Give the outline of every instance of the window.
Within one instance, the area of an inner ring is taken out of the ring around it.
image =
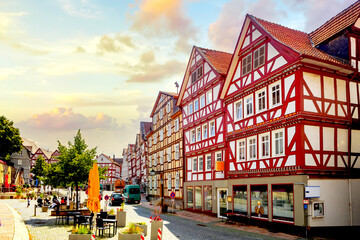
[[[206,139],[208,136],[208,126],[207,125],[203,125],[203,139]]]
[[[177,144],[175,144],[175,158],[176,160],[179,159],[180,155],[179,147],[179,143]]]
[[[205,105],[205,95],[202,95],[200,98],[200,108],[203,108]]]
[[[157,133],[154,133],[154,144],[158,143],[157,142]]]
[[[160,111],[159,116],[160,114],[159,118],[162,119],[163,117],[163,109],[160,109]]]
[[[270,86],[271,90],[271,96],[272,106],[274,106],[280,104],[281,100],[280,83],[278,83],[278,84]]]
[[[212,211],[212,187],[210,186],[204,186],[204,211]]]
[[[169,123],[167,127],[167,136],[171,136],[171,123]]]
[[[154,183],[154,189],[157,190],[157,180],[155,176]]]
[[[200,156],[198,160],[198,166],[199,164],[198,169],[199,171],[203,171],[203,156]]]
[[[153,181],[150,177],[149,184],[150,190],[152,190],[153,186]]]
[[[273,215],[273,219],[280,220],[290,221],[294,222],[294,205],[293,207],[294,202],[293,185],[273,185],[272,188],[272,197]]]
[[[175,190],[179,190],[180,179],[179,176],[179,172],[176,172],[175,181]]]
[[[194,84],[195,83],[197,79],[196,78],[196,71],[194,71],[191,75],[191,84]]]
[[[195,156],[193,159],[193,172],[197,172],[198,166],[197,159]]]
[[[153,117],[153,124],[156,124],[157,118],[156,114],[154,114]]]
[[[211,166],[212,168],[211,163],[211,154],[207,155],[206,156],[206,169],[207,171],[211,170]]]
[[[242,63],[242,76],[244,76],[251,72],[252,64],[252,58],[251,53],[249,54],[245,57],[243,58]]]
[[[197,80],[201,78],[203,75],[203,67],[201,66],[197,68]]]
[[[167,178],[168,184],[168,190],[171,190],[172,186],[172,182],[171,184],[172,178],[171,173],[168,174],[168,180]]]
[[[274,153],[275,157],[276,156],[284,154],[284,134],[282,129],[280,130],[273,131]]]
[[[234,211],[235,213],[239,213],[247,215],[247,186],[233,186],[233,191],[234,207]]]
[[[201,141],[201,128],[197,128],[197,141]]]
[[[253,159],[256,158],[256,137],[252,138],[249,138],[248,141],[249,155],[249,159]]]
[[[266,93],[264,89],[263,91],[262,91],[258,93],[257,92],[258,99],[258,103],[257,105],[258,111],[262,111],[266,109]]]
[[[194,102],[194,112],[198,111],[199,109],[199,101],[197,98]]]
[[[212,91],[211,90],[207,92],[206,95],[206,104],[210,104],[212,101]]]
[[[216,153],[216,161],[222,161],[222,154],[223,153],[220,152]]]
[[[193,206],[193,187],[187,187],[187,192],[186,190],[187,194],[187,208],[191,208],[192,210]]]
[[[265,63],[265,45],[262,46],[254,51],[254,69],[255,69],[261,66]]]
[[[159,132],[160,141],[163,141],[163,130],[162,128]]]
[[[171,102],[168,102],[167,105],[167,113],[170,113],[171,109]]]
[[[210,137],[211,137],[215,136],[215,121],[211,122],[210,123]]]
[[[171,162],[171,147],[167,148],[167,161],[170,162]]]
[[[179,119],[175,119],[175,124],[174,122],[175,126],[175,132],[178,132],[179,130]]]
[[[242,102],[241,100],[235,103],[235,121],[237,121],[243,118],[243,111]]]
[[[22,160],[20,158],[18,161],[18,165],[22,165]]]
[[[155,153],[154,158],[154,166],[158,165],[157,164],[157,153]]]
[[[192,130],[191,133],[191,143],[195,143],[195,130]]]
[[[202,187],[195,187],[195,209],[200,210],[202,210]]]
[[[262,217],[268,218],[268,202],[267,185],[254,185],[256,186],[251,186],[251,216]]]
[[[266,135],[260,135],[260,149],[261,147],[260,153],[261,157],[269,157],[269,147],[270,149],[269,142],[269,134],[264,134]]]
[[[238,143],[238,161],[244,161],[245,159],[246,153],[245,140],[239,140]]]
[[[152,167],[152,158],[153,157],[149,156],[149,167]]]
[[[251,94],[250,96],[245,99],[246,103],[246,116],[249,116],[253,114],[253,99]]]
[[[163,164],[164,160],[164,152],[162,151],[160,151],[160,164]]]
[[[193,112],[193,103],[190,103],[188,107],[189,109],[189,114],[192,114]]]

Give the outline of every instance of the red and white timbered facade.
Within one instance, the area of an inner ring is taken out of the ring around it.
[[[184,139],[185,154],[186,158],[185,163],[186,191],[188,192],[185,207],[194,210],[208,212],[212,212],[212,189],[214,184],[213,180],[225,180],[225,175],[224,166],[225,162],[226,150],[225,132],[226,128],[224,115],[225,109],[224,101],[219,98],[224,81],[226,72],[232,55],[227,53],[196,47],[193,48],[180,92],[177,104],[182,108]],[[195,190],[202,193],[200,195],[195,192],[193,188],[199,185]],[[203,201],[206,197],[208,201]]]
[[[51,159],[52,154],[53,153],[47,150],[42,148],[38,148],[35,153],[31,156],[30,160],[31,164],[31,168],[33,168],[35,164],[36,160],[39,156],[42,156],[44,158],[45,162],[50,163],[51,163],[50,159]]]
[[[108,156],[102,153],[96,158],[98,165],[98,166],[103,168],[107,167],[108,169],[105,175],[107,179],[103,180],[100,180],[100,182],[103,186],[104,189],[110,190],[114,190],[115,182],[118,179],[120,179],[121,167],[120,165]]]

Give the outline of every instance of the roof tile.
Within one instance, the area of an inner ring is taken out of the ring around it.
[[[228,68],[229,68],[232,57],[232,54],[220,51],[209,49],[197,47],[205,54],[206,57],[219,73],[224,75],[227,74]]]

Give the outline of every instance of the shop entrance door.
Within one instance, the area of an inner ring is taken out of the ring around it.
[[[227,197],[227,188],[218,188],[218,192],[217,196],[218,202],[217,207],[218,205],[217,217],[220,218],[226,218],[225,212],[226,213],[228,208]]]

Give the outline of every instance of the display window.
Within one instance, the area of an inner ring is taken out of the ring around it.
[[[196,210],[200,210],[201,212],[202,208],[202,188],[201,186],[197,186],[196,188],[195,186],[195,208]]]
[[[273,219],[276,220],[289,221],[293,222],[294,220],[294,197],[293,186],[292,184],[289,184],[285,185],[273,185],[272,188],[272,195]]]
[[[235,213],[240,213],[246,215],[247,215],[247,186],[245,185],[243,186],[233,186],[233,204],[234,204],[233,208]]]
[[[268,218],[268,202],[267,185],[252,185],[251,188],[251,216],[256,217]]]
[[[186,192],[187,190],[187,208],[191,208],[192,209],[194,205],[193,204],[193,187],[187,187]]]
[[[210,186],[204,186],[204,211],[210,211],[211,213],[212,209],[212,187]]]

